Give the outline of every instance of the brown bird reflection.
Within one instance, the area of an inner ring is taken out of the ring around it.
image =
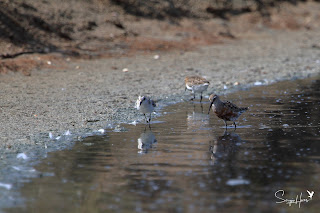
[[[227,159],[233,156],[237,149],[237,143],[241,142],[241,140],[240,136],[233,131],[233,132],[224,131],[224,135],[218,137],[214,140],[211,143],[209,147],[210,155],[210,157],[213,163],[216,163],[217,160],[222,159],[220,160]]]

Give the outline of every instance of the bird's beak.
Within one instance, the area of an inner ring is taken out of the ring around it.
[[[212,101],[209,107],[208,113],[209,115],[213,102],[214,101]]]

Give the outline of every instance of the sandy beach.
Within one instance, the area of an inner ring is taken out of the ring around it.
[[[188,75],[198,75],[206,77],[211,83],[206,95],[213,93],[222,94],[249,87],[261,85],[283,80],[309,77],[320,73],[320,30],[288,31],[265,30],[251,39],[231,40],[221,44],[199,48],[193,51],[182,51],[160,52],[149,54],[143,54],[130,57],[108,58],[92,60],[71,60],[65,57],[65,66],[61,68],[34,70],[32,76],[26,76],[19,73],[2,74],[0,78],[1,100],[0,117],[2,124],[0,128],[1,156],[5,159],[5,153],[12,153],[23,152],[25,147],[38,146],[45,148],[45,144],[53,141],[49,136],[49,132],[55,137],[62,135],[69,130],[72,135],[81,135],[102,129],[107,128],[109,124],[116,124],[142,120],[143,116],[138,113],[134,107],[134,103],[138,96],[144,94],[152,97],[157,100],[160,106],[188,99],[190,94],[184,91],[184,77]]]
[[[135,109],[135,102],[139,95],[147,95],[157,102],[156,112],[152,115],[154,120],[160,123],[163,107],[177,103],[174,107],[185,106],[192,96],[189,91],[185,91],[184,78],[190,75],[199,75],[210,81],[208,89],[204,94],[203,102],[208,102],[209,94],[216,93],[225,101],[225,94],[282,81],[306,78],[320,75],[320,3],[316,1],[217,1],[205,0],[200,2],[185,0],[164,1],[108,0],[50,1],[20,0],[0,1],[0,116],[0,202],[0,212],[7,207],[23,206],[24,200],[19,191],[30,178],[49,176],[53,174],[35,170],[35,165],[44,164],[50,155],[56,156],[60,160],[59,150],[67,150],[85,144],[84,138],[93,135],[103,135],[107,137],[118,131],[125,131],[124,124],[144,123],[144,116]],[[246,116],[254,117],[248,112]],[[265,169],[261,175],[266,176]]]

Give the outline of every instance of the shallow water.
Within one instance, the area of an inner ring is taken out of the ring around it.
[[[125,131],[109,131],[103,136],[89,137],[76,143],[72,149],[52,153],[34,168],[40,172],[40,176],[23,185],[20,191],[25,200],[25,206],[8,209],[5,212],[158,212],[302,212],[317,212],[320,205],[320,124],[320,80],[308,79],[259,87],[221,97],[222,100],[229,100],[240,106],[249,106],[250,109],[239,118],[237,129],[230,125],[225,132],[224,123],[213,114],[207,115],[209,103],[185,102],[164,108],[161,116],[151,124],[151,128],[144,124],[132,125],[123,125]],[[302,192],[302,198],[307,199],[309,195],[306,190],[314,191],[314,196],[306,202],[291,205],[275,202],[282,201],[274,196],[278,190],[286,191],[282,198],[293,199]]]

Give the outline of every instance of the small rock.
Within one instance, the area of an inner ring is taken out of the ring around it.
[[[137,125],[137,121],[136,120],[130,123],[129,124],[136,126]]]
[[[123,132],[127,131],[125,128],[120,125],[117,125],[114,129],[113,131],[116,132]]]
[[[106,131],[103,129],[99,129],[98,132],[100,132],[102,134]]]
[[[231,179],[227,181],[226,184],[230,186],[243,185],[251,184],[250,183],[250,181],[249,180],[241,179]]]
[[[53,135],[50,131],[49,133],[49,138],[52,139],[53,139]]]
[[[24,160],[27,160],[28,158],[26,154],[24,153],[19,153],[18,155],[17,153],[17,158],[20,159],[20,158]]]
[[[5,188],[5,189],[9,190],[13,187],[12,186],[11,184],[7,184],[3,183],[0,182],[0,187]]]
[[[283,124],[284,129],[285,128],[289,128],[289,125],[287,124]]]

